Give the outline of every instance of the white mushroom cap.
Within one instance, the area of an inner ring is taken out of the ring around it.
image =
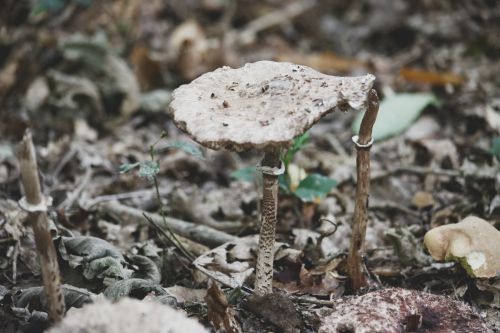
[[[98,300],[94,303],[85,305],[82,309],[74,308],[70,309],[63,321],[50,329],[48,333],[69,333],[73,332],[86,333],[134,333],[138,332],[149,333],[207,333],[208,331],[199,323],[195,320],[187,317],[185,313],[154,301],[140,301],[136,299],[122,298],[116,303],[112,303],[105,299]]]
[[[180,86],[173,93],[170,111],[177,126],[186,132],[197,142],[212,149],[224,148],[239,151],[256,148],[266,150],[289,147],[294,138],[302,134],[325,115],[338,109],[342,111],[366,109],[368,92],[372,88],[375,77],[370,74],[359,77],[339,77],[322,74],[308,67],[284,62],[258,61],[237,69],[223,67],[198,77],[189,84]]]
[[[479,278],[491,278],[500,275],[500,231],[487,221],[474,216],[469,216],[458,223],[445,225],[434,228],[428,231],[424,237],[424,242],[434,260],[451,260],[458,261],[466,270],[471,276]]]

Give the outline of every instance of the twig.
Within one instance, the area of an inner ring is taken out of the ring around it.
[[[326,139],[327,139],[329,144],[334,148],[337,154],[342,157],[348,157],[348,155],[346,151],[340,142],[338,138],[334,135],[330,133],[327,133],[326,135]]]
[[[364,245],[368,216],[368,203],[370,183],[370,156],[369,154],[372,141],[372,130],[377,116],[379,103],[376,91],[373,89],[369,91],[368,100],[368,107],[362,120],[360,128],[359,136],[356,141],[357,157],[356,163],[357,167],[357,181],[354,217],[352,229],[352,235],[349,252],[347,260],[347,269],[350,279],[351,289],[357,290],[366,285],[366,279],[363,272],[362,259],[362,255],[364,251]]]
[[[54,170],[50,175],[51,178],[55,180],[59,177],[58,176],[62,170],[75,156],[78,152],[78,149],[73,145],[72,144],[69,150],[61,159],[57,165]]]
[[[193,198],[188,196],[189,195],[182,191],[177,191],[171,199],[171,205],[174,206],[175,205],[176,210],[178,210],[185,214],[187,218],[196,223],[203,224],[218,230],[222,230],[226,232],[236,232],[242,229],[243,225],[241,222],[235,221],[217,221],[201,207],[199,207]]]
[[[435,175],[441,176],[456,177],[460,177],[464,175],[458,170],[451,170],[436,168],[429,167],[407,166],[399,166],[385,172],[380,173],[371,177],[371,180],[377,180],[385,178],[395,174],[404,173],[408,173],[428,175],[430,174]]]
[[[190,261],[195,261],[196,257],[192,255],[190,251],[185,248],[183,244],[175,235],[171,230],[167,229],[168,233],[160,227],[145,213],[143,213],[144,218],[163,236],[174,246]]]
[[[262,31],[278,25],[286,23],[316,5],[316,0],[303,0],[294,2],[283,8],[277,9],[271,12],[261,16],[250,22],[240,31],[230,31],[227,35],[232,42],[236,42],[242,45],[247,45],[251,43],[255,40],[257,34]]]
[[[433,167],[423,167],[407,165],[408,166],[398,166],[386,171],[382,171],[370,176],[371,181],[378,181],[394,175],[406,173],[414,174],[419,175],[431,175],[453,177],[464,177],[463,173],[459,170],[452,170],[444,169]],[[351,183],[352,179],[346,179],[338,184],[337,186],[340,187],[347,183]],[[474,175],[471,176],[474,177]]]
[[[161,226],[166,225],[175,233],[193,241],[212,247],[218,246],[231,241],[235,241],[239,238],[237,237],[226,233],[206,226],[200,225],[169,217],[162,218],[159,214],[149,214],[149,217],[157,224]],[[141,210],[126,206],[116,202],[104,202],[98,205],[98,209],[103,213],[113,216],[118,220],[127,221],[143,221],[143,211]]]
[[[396,203],[388,201],[384,201],[374,204],[370,205],[370,209],[373,210],[395,210],[405,214],[408,215],[419,218],[422,216],[419,213],[405,207]]]
[[[310,297],[302,296],[291,296],[291,299],[294,301],[302,303],[316,304],[319,305],[328,305],[330,306],[335,304],[335,301],[327,300],[322,300]]]
[[[134,198],[138,198],[143,197],[149,195],[154,195],[156,194],[155,190],[151,189],[147,189],[145,190],[141,190],[114,194],[98,196],[91,199],[87,202],[86,206],[90,208],[91,207],[102,202],[109,201],[114,201]],[[168,193],[172,190],[168,189],[160,189],[160,194],[163,195]]]
[[[91,166],[88,166],[85,171],[85,173],[77,186],[74,191],[71,192],[64,201],[57,206],[58,209],[67,209],[71,207],[75,201],[79,198],[81,193],[87,186],[92,177],[93,171]]]
[[[19,157],[21,168],[21,177],[25,193],[25,197],[21,199],[19,203],[21,207],[28,212],[28,217],[33,229],[34,233],[37,250],[39,256],[46,296],[47,296],[48,312],[50,320],[56,322],[61,320],[65,311],[65,307],[60,280],[60,273],[55,249],[49,229],[49,223],[47,213],[48,199],[43,196],[39,179],[34,146],[32,140],[31,132],[27,130],[21,143],[19,151]]]

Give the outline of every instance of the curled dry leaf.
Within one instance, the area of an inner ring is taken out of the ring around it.
[[[222,291],[217,284],[212,281],[209,283],[209,287],[205,299],[208,308],[207,313],[208,318],[212,323],[215,329],[218,330],[222,328],[228,333],[242,333],[241,328],[239,324],[235,318],[235,312],[233,308],[229,305],[225,295],[224,295]]]
[[[193,263],[196,267],[199,270],[216,281],[232,288],[241,287],[252,274],[254,270],[253,263],[256,259],[256,255],[258,246],[258,234],[240,238],[235,241],[228,242],[212,250],[197,258]],[[288,257],[295,261],[302,251],[291,249],[288,245],[279,242],[274,245],[274,256],[275,260],[279,260]]]
[[[419,191],[414,194],[414,195],[412,199],[412,205],[419,209],[427,208],[431,207],[435,205],[435,201],[432,194],[428,192],[423,191]]]
[[[189,20],[177,26],[170,36],[169,43],[170,56],[174,62],[174,67],[179,70],[182,77],[187,80],[191,80],[204,73],[217,67],[221,63],[222,55],[220,52],[220,43],[216,40],[212,40],[208,39],[200,25],[195,20]]]
[[[491,332],[476,313],[468,305],[450,298],[418,291],[395,288],[390,288],[369,293],[364,295],[336,300],[332,310],[320,311],[321,323],[318,333],[334,332],[383,333],[417,332],[442,333]]]
[[[478,278],[488,278],[496,276],[500,273],[500,232],[488,222],[478,217],[470,216],[458,223],[441,226],[428,231],[424,238],[424,242],[430,253],[435,260],[451,260],[459,262],[467,271],[472,276]]]

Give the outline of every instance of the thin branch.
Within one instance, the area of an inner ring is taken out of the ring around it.
[[[171,230],[167,228],[168,232],[168,234],[159,226],[145,213],[143,213],[144,218],[163,236],[174,246],[189,260],[193,262],[196,258],[190,251],[186,249],[182,243]]]
[[[48,307],[48,312],[50,320],[54,322],[59,322],[63,317],[65,310],[65,305],[61,287],[59,266],[55,249],[49,229],[49,222],[47,214],[48,199],[42,193],[41,186],[38,174],[38,168],[36,160],[35,149],[32,140],[31,132],[27,130],[22,140],[19,151],[19,157],[21,168],[21,177],[25,193],[25,198],[21,199],[19,203],[21,207],[28,212],[28,218],[33,228],[38,255],[40,259],[40,263]]]
[[[369,91],[368,100],[368,106],[361,123],[359,135],[356,142],[357,156],[356,164],[357,166],[357,180],[355,206],[351,243],[347,260],[347,268],[350,279],[351,289],[357,290],[366,285],[366,278],[363,270],[362,259],[368,219],[368,203],[370,184],[370,150],[372,139],[372,130],[377,116],[379,103],[376,91],[373,89]]]
[[[149,215],[153,221],[162,227],[167,226],[175,233],[193,241],[212,247],[218,246],[231,241],[235,241],[239,238],[237,237],[226,233],[203,225],[199,225],[170,217],[165,217],[164,219],[158,214],[149,214]],[[134,222],[143,220],[143,211],[138,209],[123,205],[115,201],[113,202],[104,202],[98,205],[98,209],[103,213],[108,214],[114,217],[118,220],[125,221],[134,221]]]

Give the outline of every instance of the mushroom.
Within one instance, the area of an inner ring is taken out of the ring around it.
[[[458,261],[471,276],[478,278],[487,278],[494,277],[500,273],[500,231],[483,219],[473,216],[469,216],[460,222],[455,224],[450,224],[437,227],[428,231],[424,237],[424,243],[432,256],[435,260]]]
[[[389,288],[382,290],[374,291],[361,296],[342,298],[333,301],[332,309],[326,310],[321,310],[319,314],[321,322],[318,332],[323,333],[329,332],[346,333],[352,332],[361,333],[388,333],[411,332],[443,333],[464,332],[491,332],[478,314],[474,312],[472,308],[466,304],[447,297],[414,290],[407,290],[399,288]]]
[[[212,149],[224,148],[233,151],[257,149],[263,152],[264,156],[257,168],[263,173],[263,193],[260,236],[256,269],[255,292],[259,295],[272,293],[273,265],[276,217],[278,194],[278,176],[284,172],[284,165],[280,159],[281,152],[291,145],[294,138],[304,133],[324,116],[338,109],[345,112],[351,110],[365,110],[367,103],[367,97],[375,78],[371,73],[360,77],[338,77],[322,74],[308,67],[289,63],[268,61],[258,61],[237,69],[223,67],[203,75],[186,85],[182,85],[173,92],[170,110],[175,124],[202,145]]]
[[[111,303],[108,299],[102,298],[91,304],[84,305],[83,308],[73,308],[68,311],[67,315],[60,324],[56,325],[47,332],[52,333],[68,333],[72,332],[89,333],[130,333],[141,332],[148,333],[161,332],[180,333],[184,332],[197,333],[204,333],[208,332],[202,325],[195,320],[187,317],[185,313],[171,308],[158,302],[150,300],[140,300],[129,298],[122,298],[116,303]]]

